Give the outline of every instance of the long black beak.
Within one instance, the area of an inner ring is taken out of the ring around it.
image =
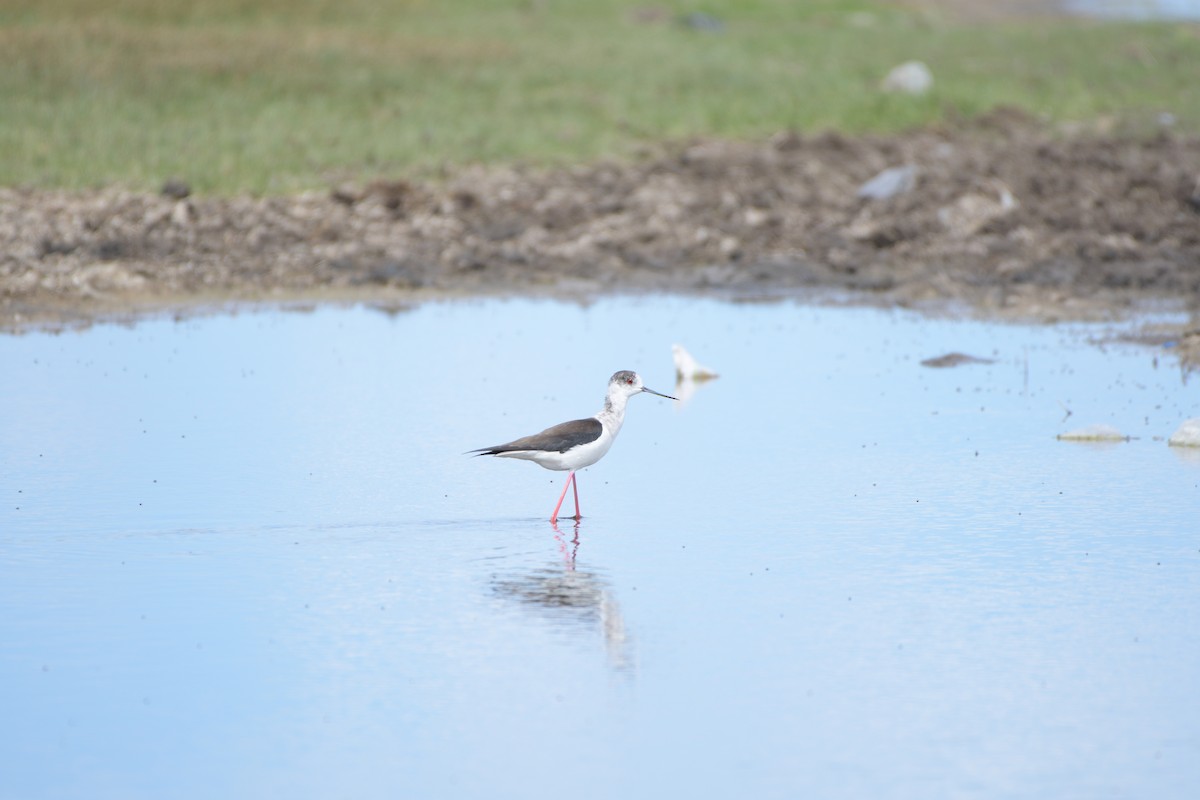
[[[677,401],[677,398],[667,395],[661,393],[645,387],[641,391],[655,395],[663,398]]]

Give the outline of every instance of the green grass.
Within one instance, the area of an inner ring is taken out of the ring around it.
[[[1090,122],[1106,117],[1132,129],[1149,129],[1159,111],[1173,112],[1183,130],[1200,131],[1200,93],[1193,88],[1200,59],[1200,26],[1118,25],[1055,21],[973,26],[864,0],[712,0],[703,3],[596,0],[202,0],[7,0],[0,8],[0,185],[82,187],[106,183],[151,189],[173,175],[206,192],[283,192],[378,176],[430,175],[447,166],[477,161],[557,164],[633,153],[643,143],[696,136],[758,137],[787,128],[802,130],[891,131],[1013,104],[1056,121]],[[926,61],[935,75],[935,90],[921,99],[883,95],[876,87],[888,68],[913,57]],[[697,7],[725,21],[724,33],[704,33],[676,23],[675,17]],[[664,9],[660,19],[639,19],[636,10]]]

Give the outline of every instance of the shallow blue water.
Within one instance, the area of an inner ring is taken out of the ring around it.
[[[874,310],[625,298],[586,306],[526,301],[436,304],[392,316],[360,308],[253,313],[0,338],[0,693],[0,798],[467,797],[1194,797],[1200,771],[1200,461],[1160,440],[1200,410],[1200,386],[1186,381],[1166,351],[1092,343],[1110,328],[1001,326]],[[464,457],[463,453],[598,410],[611,372],[636,368],[651,388],[674,394],[673,341],[722,373],[683,405],[637,396],[613,452],[579,477],[583,522],[546,523],[564,477],[524,462]],[[1092,423],[1109,423],[1138,438],[1104,448],[1056,441],[1055,434]],[[918,363],[953,350],[996,361],[939,371]]]
[[[1152,20],[1200,20],[1200,0],[1065,0],[1064,7],[1070,12],[1086,16],[1116,19]]]

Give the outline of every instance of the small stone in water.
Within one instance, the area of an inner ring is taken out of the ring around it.
[[[929,358],[921,361],[920,365],[932,368],[949,368],[969,364],[987,364],[994,363],[994,359],[982,358],[958,352],[952,352],[941,356]]]
[[[1110,425],[1102,424],[1093,424],[1086,427],[1058,435],[1057,439],[1065,441],[1128,441],[1129,437],[1123,434],[1116,428]]]

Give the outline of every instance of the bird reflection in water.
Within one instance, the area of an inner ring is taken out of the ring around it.
[[[528,607],[558,622],[568,623],[572,628],[600,630],[610,664],[617,671],[631,671],[633,663],[631,643],[620,608],[607,581],[596,573],[577,569],[576,561],[580,544],[579,532],[580,524],[576,521],[568,536],[554,523],[554,536],[562,558],[561,564],[539,568],[519,575],[496,578],[492,587],[497,595],[514,599]]]

